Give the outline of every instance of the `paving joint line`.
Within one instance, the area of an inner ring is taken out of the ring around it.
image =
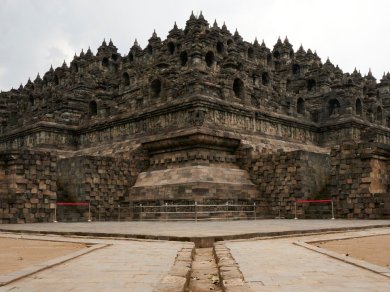
[[[384,235],[382,234],[375,234],[371,235],[355,236],[353,235],[349,237],[347,236],[341,238],[337,238],[321,240],[316,239],[316,240],[301,241],[297,241],[293,242],[293,244],[327,256],[358,267],[368,270],[386,277],[390,278],[390,268],[385,267],[374,264],[348,256],[332,251],[312,245],[314,243],[322,242],[326,241],[343,240],[357,238]],[[389,232],[384,234],[390,234]]]
[[[111,244],[95,244],[84,248],[80,250],[73,253],[69,254],[46,261],[41,263],[35,264],[31,266],[15,272],[3,275],[0,275],[0,287],[11,283],[42,271],[59,265],[82,256],[106,247],[111,246]]]

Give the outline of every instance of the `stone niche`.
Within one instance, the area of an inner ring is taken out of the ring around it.
[[[235,152],[240,146],[240,140],[235,138],[211,135],[199,131],[187,134],[145,142],[141,145],[148,150],[150,159],[150,167],[145,171],[140,173],[134,186],[130,188],[129,199],[134,204],[139,204],[162,205],[166,203],[185,204],[223,204],[227,203],[242,204],[252,204],[256,201],[258,208],[262,206],[260,197],[257,188],[250,179],[249,173],[238,166]]]

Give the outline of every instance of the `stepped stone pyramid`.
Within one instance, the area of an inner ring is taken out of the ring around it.
[[[121,55],[111,40],[103,42],[95,54],[89,49],[75,56],[70,65],[64,64],[15,89],[0,93],[0,213],[1,223],[52,221],[56,202],[88,201],[91,205],[92,216],[109,220],[117,217],[118,204],[128,218],[134,218],[132,206],[199,203],[214,204],[229,202],[237,204],[256,204],[257,217],[293,216],[295,199],[333,198],[336,216],[343,218],[384,218],[389,211],[390,101],[390,73],[385,74],[378,83],[370,71],[365,77],[357,71],[345,73],[327,59],[324,63],[316,53],[301,46],[295,51],[286,36],[283,42],[280,37],[272,49],[256,40],[252,43],[243,40],[237,30],[232,34],[224,23],[221,28],[215,21],[211,26],[201,13],[198,17],[192,13],[183,30],[175,24],[164,41],[154,31],[145,49],[135,41],[127,55]],[[307,206],[299,204],[298,211],[304,217]]]

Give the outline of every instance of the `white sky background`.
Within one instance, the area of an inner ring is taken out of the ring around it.
[[[256,36],[261,43],[262,38],[271,50],[280,35],[283,41],[286,34],[296,51],[302,43],[306,51],[309,48],[316,50],[324,63],[328,57],[334,64],[338,64],[344,72],[352,72],[355,67],[365,75],[370,67],[378,82],[384,71],[390,71],[390,0],[384,0],[252,0],[196,0],[192,1],[178,0],[147,0],[141,1],[119,0],[0,0],[0,90],[7,90],[26,83],[30,76],[33,81],[39,71],[42,77],[52,64],[54,68],[61,66],[64,58],[68,64],[73,58],[75,52],[79,55],[82,48],[86,51],[89,45],[95,54],[104,37],[107,41],[111,38],[121,54],[127,54],[136,37],[144,49],[154,29],[163,41],[176,20],[179,27],[183,28],[192,11],[196,14],[201,11],[210,24],[216,19],[220,27],[224,21],[233,34],[236,28],[244,39],[252,43]]]

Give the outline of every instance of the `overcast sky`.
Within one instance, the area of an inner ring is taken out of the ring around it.
[[[163,40],[176,21],[179,27],[183,28],[192,11],[196,14],[202,11],[206,19],[212,24],[215,18],[220,26],[225,22],[232,34],[237,28],[243,39],[252,43],[256,36],[260,42],[263,38],[268,47],[272,49],[279,36],[283,39],[287,35],[295,50],[302,44],[305,49],[315,49],[324,62],[328,56],[334,64],[338,64],[344,72],[352,72],[355,67],[366,75],[370,67],[378,82],[384,71],[390,71],[390,0],[323,0],[199,0],[195,1],[175,0],[43,0],[0,0],[0,90],[7,90],[26,83],[29,77],[34,80],[38,72],[42,75],[52,66],[59,67],[65,59],[68,65],[75,53],[79,54],[82,49],[86,50],[90,46],[94,54],[104,38],[112,39],[122,55],[127,54],[136,37],[144,48],[154,29]]]

